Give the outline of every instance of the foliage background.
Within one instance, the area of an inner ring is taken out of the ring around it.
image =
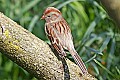
[[[53,6],[59,9],[62,13],[64,17],[69,24],[73,35],[75,47],[77,51],[84,61],[90,73],[100,80],[120,80],[120,53],[119,55],[120,49],[120,34],[114,23],[110,18],[99,1],[95,0],[0,0],[0,11],[25,28],[41,39],[47,42],[49,42],[49,41],[46,36],[44,30],[44,25],[45,21],[40,19],[44,10],[49,6]],[[3,55],[0,52],[0,80],[38,80],[35,78],[20,67],[18,66]],[[68,58],[72,60],[73,62],[73,60],[70,54],[68,52]]]

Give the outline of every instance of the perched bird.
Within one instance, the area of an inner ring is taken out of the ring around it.
[[[64,50],[65,49],[69,51],[74,59],[76,63],[80,68],[83,74],[87,74],[88,72],[85,65],[80,57],[76,51],[74,47],[73,40],[70,28],[69,26],[63,17],[61,12],[57,9],[53,7],[48,7],[44,12],[42,17],[41,18],[41,19],[45,19],[46,23],[45,24],[45,31],[52,45],[63,58],[64,56],[65,58],[66,54]]]

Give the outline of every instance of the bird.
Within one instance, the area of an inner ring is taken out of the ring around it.
[[[58,52],[61,57],[65,57],[67,55],[65,51],[63,50],[68,50],[72,56],[74,60],[79,67],[82,72],[83,76],[84,74],[88,74],[87,68],[86,67],[80,56],[79,56],[74,47],[73,40],[73,39],[70,28],[68,24],[64,18],[63,18],[62,14],[57,8],[53,7],[48,7],[48,9],[47,7],[43,13],[42,17],[40,18],[46,21],[45,24],[45,32],[49,39],[51,43],[51,44],[56,51]]]

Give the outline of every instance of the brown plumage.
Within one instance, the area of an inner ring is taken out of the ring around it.
[[[62,16],[61,12],[57,9],[53,7],[48,7],[44,12],[42,18],[43,19],[47,20],[46,21],[45,26],[45,31],[48,37],[49,38],[52,45],[58,52],[61,56],[62,54],[62,57],[66,56],[66,54],[64,50],[65,49],[67,49],[71,54],[77,64],[80,68],[83,74],[87,74],[88,72],[82,60],[76,51],[73,44],[73,39],[71,33],[70,27],[69,26]]]

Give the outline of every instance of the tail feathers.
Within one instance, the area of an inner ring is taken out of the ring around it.
[[[76,63],[80,68],[83,74],[87,74],[88,72],[86,67],[82,60],[78,54],[75,50],[73,51],[74,50],[70,51],[70,52]]]

